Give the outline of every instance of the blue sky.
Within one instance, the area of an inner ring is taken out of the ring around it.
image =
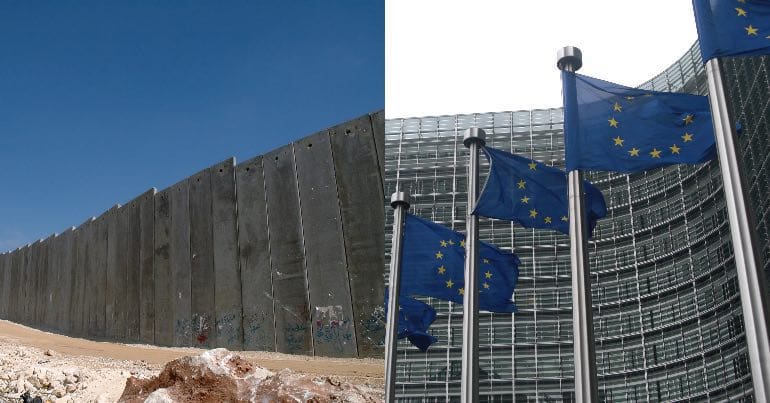
[[[0,252],[9,250],[78,224],[153,187],[162,189],[231,155],[242,161],[327,127],[384,107],[384,0],[285,1],[6,1],[0,2],[0,226]]]

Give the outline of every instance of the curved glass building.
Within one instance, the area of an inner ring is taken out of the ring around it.
[[[740,300],[718,161],[695,166],[673,166],[631,175],[596,172],[588,173],[588,178],[602,190],[608,205],[608,216],[599,222],[594,238],[589,242],[599,395],[603,401],[660,401],[753,400]],[[502,220],[480,219],[480,238],[517,253],[522,262],[515,299],[520,311],[515,314],[480,313],[480,388],[483,401],[574,401],[574,378],[569,237],[552,231],[525,229]],[[461,142],[464,129],[479,126],[486,131],[488,145],[564,168],[563,115],[561,108],[555,109],[386,120],[386,196],[399,188],[411,193],[413,213],[463,232],[466,210],[466,163],[468,151]],[[768,268],[770,215],[770,127],[769,58],[725,59],[729,93],[736,116],[744,128],[740,140],[748,176],[758,238],[763,250],[763,264]],[[397,369],[399,399],[418,401],[459,401],[460,382],[462,306],[432,299],[440,314],[430,330],[440,341],[424,354],[404,341],[399,345]],[[708,89],[697,43],[675,64],[640,87],[655,90],[706,94]],[[392,217],[388,206],[385,250],[389,254]]]

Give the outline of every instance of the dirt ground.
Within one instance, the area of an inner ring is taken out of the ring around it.
[[[120,395],[129,376],[155,376],[168,361],[187,355],[197,355],[206,350],[191,348],[168,348],[145,345],[99,342],[53,334],[6,321],[0,319],[0,402],[21,395],[11,386],[20,380],[19,389],[25,379],[38,377],[41,381],[30,379],[32,383],[44,383],[51,377],[51,387],[36,388],[41,396],[47,397],[53,402],[115,402]],[[331,377],[367,388],[380,389],[384,388],[384,361],[376,359],[341,359],[300,356],[269,352],[237,352],[248,361],[272,371],[279,371],[285,368],[307,374]],[[76,389],[58,398],[52,393],[57,384],[61,390],[67,382],[56,384],[52,378],[57,378],[75,379],[68,384],[69,389]]]

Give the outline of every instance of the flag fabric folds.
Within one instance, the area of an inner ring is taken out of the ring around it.
[[[704,63],[715,57],[761,55],[770,54],[770,0],[693,0],[694,10],[702,58]]]
[[[530,159],[492,148],[483,147],[490,163],[490,172],[474,211],[476,215],[513,221],[518,223],[524,227],[550,229],[569,234],[567,174],[560,170]],[[584,192],[590,237],[598,219],[605,217],[607,213],[605,201],[602,192],[589,182],[584,181]]]
[[[703,96],[636,89],[569,72],[562,72],[565,115],[565,155],[567,171],[579,169],[634,173],[666,165],[703,163],[716,157],[715,141],[708,98]]]
[[[407,213],[404,226],[401,279],[401,294],[427,296],[463,304],[464,289],[465,236],[435,223],[420,218]],[[479,308],[490,312],[516,312],[516,307],[511,298],[518,279],[519,258],[514,254],[505,252],[485,242],[479,242]]]
[[[414,345],[424,352],[428,350],[429,346],[437,342],[437,338],[429,334],[427,330],[436,318],[436,312],[434,308],[426,303],[405,295],[399,295],[399,318],[397,332],[398,339],[406,338]],[[388,287],[385,291],[385,300],[386,318],[389,296]]]

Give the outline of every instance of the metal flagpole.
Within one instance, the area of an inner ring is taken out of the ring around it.
[[[466,237],[465,246],[466,250],[463,307],[463,334],[462,359],[461,403],[478,403],[479,397],[478,376],[479,372],[478,359],[478,285],[478,217],[472,214],[478,198],[479,186],[479,168],[478,149],[485,144],[485,132],[479,128],[471,128],[465,131],[463,143],[469,150],[467,203],[466,226]]]
[[[587,253],[587,224],[585,220],[585,206],[583,194],[583,173],[577,169],[568,173],[570,240],[570,252],[572,265],[573,345],[575,365],[575,393],[577,402],[598,402],[597,382],[595,359],[595,344],[592,311],[591,282]],[[576,72],[582,65],[582,52],[576,47],[568,46],[559,50],[557,54],[557,66],[560,70],[568,72]],[[569,95],[565,93],[565,121],[567,117],[567,102],[577,103],[574,87]],[[568,96],[575,98],[568,100]]]
[[[755,401],[770,401],[770,340],[768,332],[769,319],[766,281],[763,269],[760,267],[754,232],[750,217],[751,212],[746,199],[748,188],[745,177],[741,172],[743,164],[740,153],[736,149],[736,138],[735,121],[728,106],[720,61],[716,58],[712,58],[706,64],[710,104],[723,182],[740,293],[751,370]]]
[[[409,196],[404,192],[397,191],[391,195],[391,205],[394,210],[393,235],[392,241],[389,284],[388,317],[386,324],[386,337],[385,341],[386,359],[386,385],[385,402],[390,403],[395,402],[396,364],[398,319],[399,305],[400,277],[402,254],[403,229],[406,212],[409,208]]]

